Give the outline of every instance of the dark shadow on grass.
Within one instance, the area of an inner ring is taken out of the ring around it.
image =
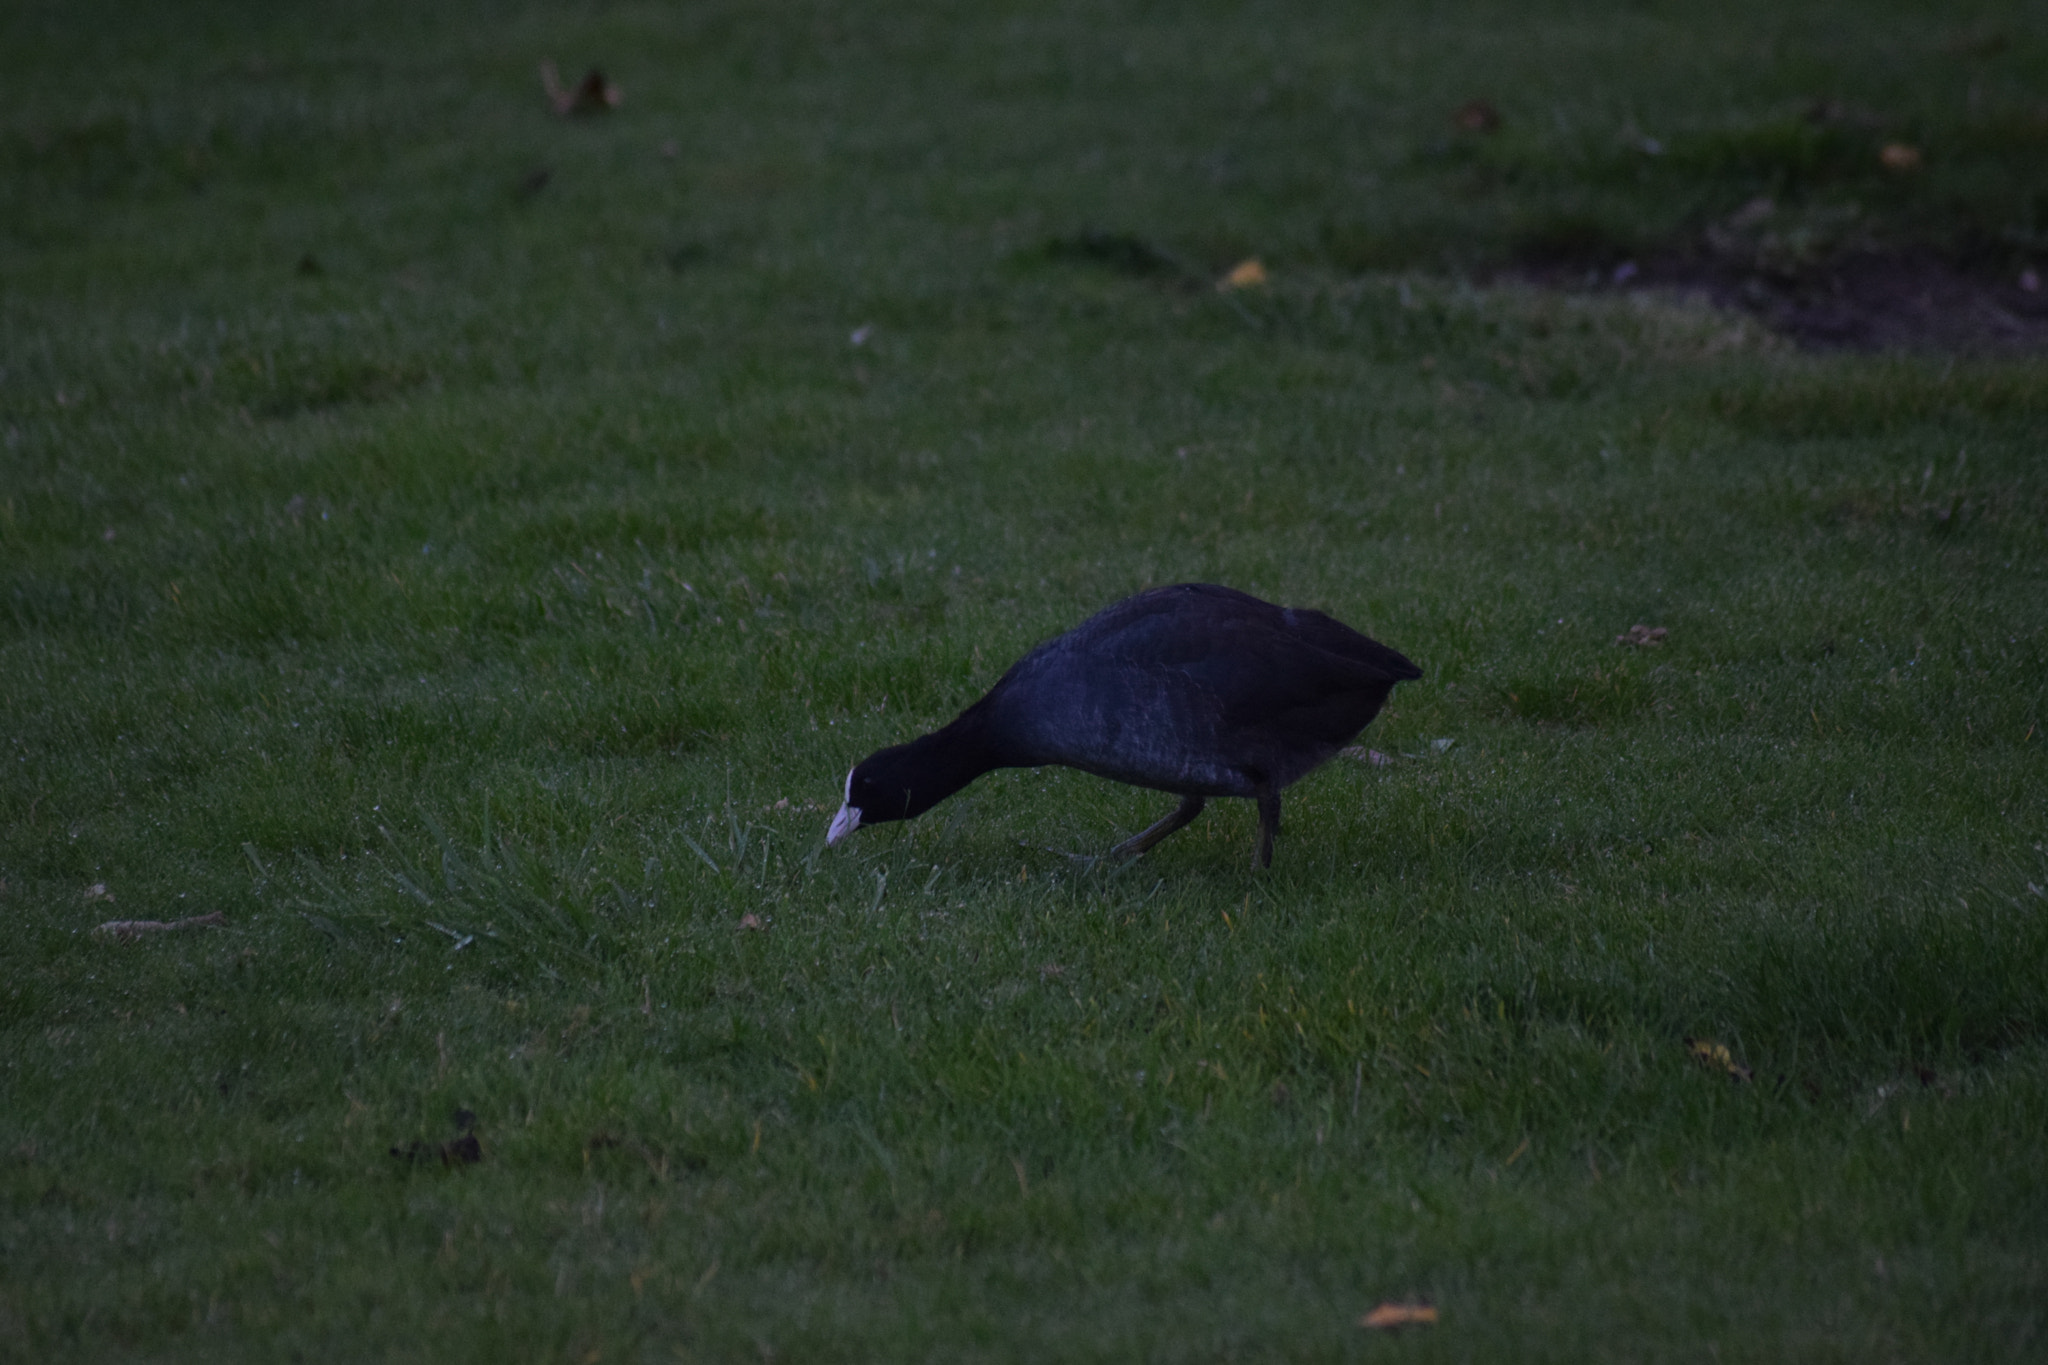
[[[274,421],[349,405],[380,403],[432,382],[426,367],[411,362],[327,354],[283,354],[273,351],[246,350],[222,355],[216,365],[198,376],[200,389],[226,405],[244,408],[253,416]]]
[[[1513,264],[1498,276],[1576,292],[1620,294],[1675,293],[1750,314],[1806,350],[2006,355],[2048,352],[2048,292],[2039,283],[2043,272],[2008,249],[1982,244],[1945,249],[1919,245],[1881,247],[1853,238],[1813,244],[1829,230],[1808,215],[1773,228],[1780,211],[1773,200],[1760,196],[1692,236],[1638,243],[1590,218],[1547,219],[1516,242]]]
[[[1895,363],[1846,369],[1803,370],[1751,376],[1712,394],[1713,413],[1741,430],[1778,438],[1868,437],[1969,418],[2038,421],[2048,416],[2048,374],[2038,368],[1995,364],[1934,368],[1923,364]]]
[[[1035,260],[1058,265],[1078,265],[1099,268],[1124,277],[1193,286],[1207,281],[1207,273],[1179,254],[1139,235],[1086,229],[1073,235],[1050,239],[1034,251],[1022,253],[1022,260]]]
[[[1501,696],[1513,718],[1539,723],[1590,727],[1621,721],[1650,709],[1655,699],[1648,682],[1626,663],[1607,667],[1594,667],[1581,674],[1512,680],[1501,688]]]

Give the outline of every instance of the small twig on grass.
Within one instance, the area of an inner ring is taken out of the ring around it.
[[[216,911],[173,921],[143,920],[108,921],[96,926],[91,932],[96,936],[122,942],[130,942],[150,934],[163,933],[196,928],[225,927],[224,913]]]

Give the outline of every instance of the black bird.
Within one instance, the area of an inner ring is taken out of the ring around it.
[[[835,844],[859,827],[915,817],[992,769],[1056,764],[1183,797],[1179,809],[1117,847],[1117,855],[1140,855],[1197,817],[1210,796],[1244,797],[1258,802],[1261,828],[1254,866],[1270,866],[1284,789],[1340,751],[1378,714],[1395,684],[1422,676],[1411,660],[1318,611],[1279,607],[1233,589],[1208,584],[1182,584],[1138,593],[1033,650],[950,724],[917,740],[874,753],[848,772],[843,805],[830,825],[826,841]]]

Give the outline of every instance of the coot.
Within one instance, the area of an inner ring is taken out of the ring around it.
[[[1150,589],[1113,605],[1069,632],[1035,648],[950,724],[917,740],[872,754],[849,771],[842,805],[826,836],[834,844],[861,826],[914,818],[991,769],[1056,764],[1183,797],[1177,810],[1117,847],[1118,855],[1140,855],[1197,817],[1210,796],[1244,797],[1258,802],[1261,828],[1254,866],[1270,866],[1284,789],[1339,752],[1379,713],[1395,683],[1420,678],[1420,670],[1404,656],[1318,611],[1279,607],[1236,590],[1207,583]]]

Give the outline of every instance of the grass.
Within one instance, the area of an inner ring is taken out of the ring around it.
[[[298,13],[267,7],[17,6],[0,20],[11,103],[0,155],[0,1349],[28,1358],[2016,1359],[2048,1341],[2048,974],[2045,370],[2035,358],[1814,357],[1695,304],[1476,287],[1466,273],[1533,248],[1638,249],[1767,194],[1859,241],[2028,259],[2039,247],[2042,26],[2025,7],[1680,7],[842,8],[794,4]],[[1329,609],[1425,665],[1367,737],[1394,765],[1335,764],[1296,788],[1273,872],[1246,871],[1255,818],[1230,802],[1129,868],[1087,862],[1169,801],[1062,771],[995,774],[918,822],[821,845],[848,764],[950,717],[1026,647],[1137,587],[1187,578]],[[627,98],[602,119],[550,118],[534,70],[602,63]],[[219,910],[227,927],[114,944],[91,925]],[[1387,1337],[1354,1324],[1381,1299],[1433,1301],[1440,1326]],[[1504,111],[1499,135],[1461,135],[1449,112],[1479,94]],[[1905,137],[1927,150],[1917,179],[1882,171],[1875,147]],[[1271,285],[1219,294],[1209,275],[1256,253]],[[1656,648],[1612,643],[1637,622],[1670,629]]]

